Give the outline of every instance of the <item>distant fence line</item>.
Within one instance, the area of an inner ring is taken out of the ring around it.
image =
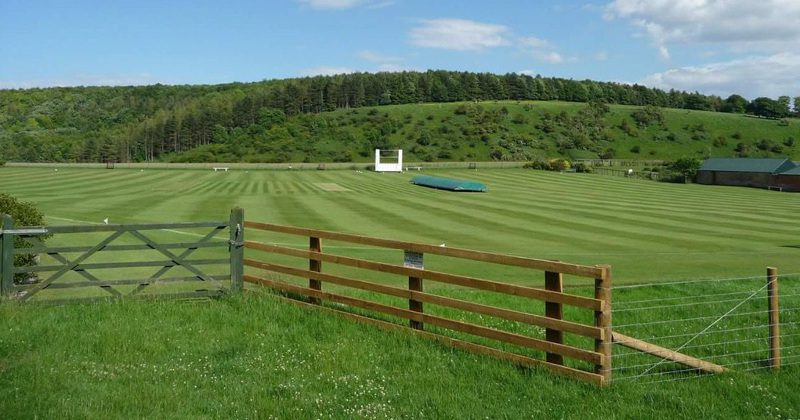
[[[663,160],[642,160],[620,159],[575,159],[574,163],[583,163],[595,167],[612,167],[616,166],[623,167],[651,167],[664,165],[665,161]]]
[[[136,163],[114,163],[112,168],[119,169],[180,169],[211,170],[222,167],[234,170],[367,170],[372,168],[373,163],[364,162],[306,163],[176,163],[154,162],[138,162]],[[403,167],[418,167],[422,169],[475,169],[498,168],[521,168],[527,161],[506,161],[466,162],[405,162]],[[110,165],[106,163],[44,163],[8,162],[5,166],[14,167],[67,168],[105,169]]]
[[[112,163],[113,168],[124,169],[182,169],[211,170],[222,167],[234,170],[366,170],[372,167],[374,163],[368,162],[287,163],[243,163],[239,162],[193,163],[142,162],[134,163]],[[403,166],[425,169],[480,169],[503,168],[522,168],[528,161],[465,161],[463,162],[405,162]],[[581,162],[596,167],[637,167],[662,165],[664,161],[657,160],[585,159],[575,159],[576,163]],[[5,166],[14,167],[76,168],[99,169],[109,168],[109,163],[65,163],[47,162],[43,163],[23,162],[7,162]]]
[[[606,167],[593,167],[593,172],[600,175],[623,177],[656,181],[658,181],[660,176],[660,172],[650,171],[638,171],[634,170],[630,171],[623,169],[614,169]]]

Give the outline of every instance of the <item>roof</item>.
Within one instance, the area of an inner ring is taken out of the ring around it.
[[[800,166],[796,166],[796,167],[780,173],[780,175],[787,175],[796,176],[800,176]]]
[[[488,189],[486,185],[475,181],[451,179],[431,176],[415,176],[409,181],[413,184],[434,188],[455,191],[485,192]]]
[[[787,171],[795,168],[796,164],[787,158],[711,158],[706,160],[698,170],[702,171],[737,172],[762,173],[768,173],[773,174]]]

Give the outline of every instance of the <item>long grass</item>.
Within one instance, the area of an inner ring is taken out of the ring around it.
[[[683,418],[731,418],[798,417],[800,404],[796,391],[798,369],[789,367],[778,373],[735,373],[682,381],[648,384],[622,382],[603,390],[536,370],[521,369],[492,359],[454,350],[402,333],[387,332],[288,304],[268,294],[206,302],[183,303],[167,302],[51,307],[3,305],[0,309],[0,386],[5,391],[0,403],[4,418],[140,418],[144,417],[193,418],[388,418],[457,417],[492,418],[547,417],[585,418],[589,415],[610,418],[642,418],[665,415]]]

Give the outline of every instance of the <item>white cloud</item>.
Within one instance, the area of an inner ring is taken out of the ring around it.
[[[524,37],[519,40],[520,44],[523,46],[532,48],[536,49],[540,49],[551,48],[552,44],[548,41],[540,38],[534,37]]]
[[[306,5],[313,9],[322,10],[340,10],[352,8],[364,3],[364,0],[298,0],[299,3]]]
[[[355,73],[359,71],[351,68],[344,67],[326,66],[319,66],[313,68],[305,69],[300,71],[300,76],[328,76],[333,75]]]
[[[302,77],[323,76],[329,76],[343,74],[349,74],[361,72],[391,72],[414,71],[421,71],[418,69],[408,67],[395,63],[384,63],[373,66],[361,68],[356,68],[332,66],[321,66],[305,69],[298,72],[298,75]]]
[[[664,61],[669,61],[671,57],[669,51],[667,47],[663,45],[660,45],[658,49],[659,51],[659,57]]]
[[[797,49],[796,45],[800,40],[800,1],[793,0],[616,0],[605,7],[607,19],[620,18],[627,19],[643,30],[659,48],[660,55],[664,58],[670,55],[666,45],[677,43],[722,43],[736,50],[767,50],[775,52],[787,49]]]
[[[362,50],[357,53],[357,57],[363,60],[378,63],[384,63],[401,61],[401,58],[393,56],[386,55],[376,52],[368,50]]]
[[[443,18],[443,19],[422,20],[420,25],[411,30],[410,37],[413,44],[420,47],[444,49],[460,51],[481,50],[510,45],[508,38],[509,30],[506,26],[484,23],[468,20]]]
[[[597,51],[593,56],[594,60],[599,61],[607,61],[608,59],[608,53],[604,51]]]
[[[48,79],[6,80],[0,79],[0,89],[23,89],[39,87],[58,87],[81,86],[133,86],[150,85],[158,83],[171,83],[164,80],[160,80],[148,73],[128,74],[85,74],[83,73],[60,78]]]
[[[368,6],[369,9],[379,9],[391,6],[395,4],[395,1],[389,0],[387,1],[380,2],[376,3],[373,3]]]
[[[524,37],[517,40],[518,45],[522,47],[525,52],[533,57],[537,60],[552,64],[561,64],[567,61],[574,61],[574,59],[565,59],[562,54],[558,52],[556,46],[549,41],[536,37],[529,36],[531,37]]]
[[[394,63],[385,63],[378,66],[378,68],[374,70],[382,73],[382,71],[394,73],[404,71],[423,71],[413,67],[409,67]]]
[[[783,95],[793,96],[800,92],[800,80],[797,76],[800,72],[800,53],[779,53],[768,56],[752,56],[735,60],[699,66],[682,67],[650,75],[641,82],[645,85],[667,89],[694,91],[717,94],[723,97],[736,93],[752,99],[759,96],[776,97]]]
[[[565,61],[564,57],[560,54],[556,52],[552,51],[534,51],[533,56],[537,59],[552,64],[560,64]]]

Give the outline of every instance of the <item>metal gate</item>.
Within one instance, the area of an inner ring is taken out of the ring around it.
[[[138,298],[188,298],[220,296],[229,293],[241,291],[244,228],[242,208],[234,208],[228,221],[143,224],[101,224],[14,228],[12,216],[3,215],[0,233],[0,294],[12,300],[30,302],[61,303]],[[26,256],[27,264],[15,264],[15,257],[19,256]],[[188,237],[196,238],[191,240],[177,240]]]

